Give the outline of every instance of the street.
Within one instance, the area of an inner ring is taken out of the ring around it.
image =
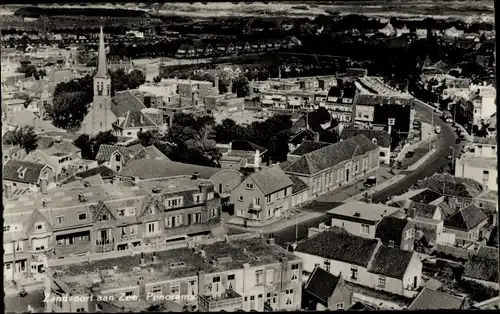
[[[43,290],[38,290],[27,293],[29,294],[22,299],[18,294],[4,297],[4,309],[5,313],[27,313],[27,306],[30,305],[34,308],[35,311],[39,312],[42,308],[43,294]]]
[[[449,163],[449,161],[446,157],[452,150],[450,146],[454,147],[457,154],[460,150],[460,144],[454,143],[457,137],[453,128],[441,120],[438,113],[434,113],[434,118],[431,118],[434,110],[417,102],[414,109],[417,111],[421,121],[429,123],[433,120],[435,125],[440,125],[442,129],[437,142],[437,150],[430,158],[414,171],[408,171],[408,175],[394,184],[380,191],[374,193],[372,199],[374,203],[386,201],[389,197],[400,194],[415,184],[417,181],[431,176]],[[272,234],[277,244],[282,245],[286,242],[295,242],[297,233],[297,240],[306,239],[309,227],[316,227],[321,223],[330,221],[326,214],[316,218],[299,223],[297,227],[293,226],[285,228]],[[323,201],[339,201],[336,197],[325,197],[322,198]],[[324,208],[332,209],[337,203],[332,202],[331,205],[326,202]],[[268,233],[264,232],[267,237],[271,235]]]

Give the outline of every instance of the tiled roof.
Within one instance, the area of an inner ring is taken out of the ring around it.
[[[352,137],[358,135],[362,134],[366,136],[367,138],[371,140],[374,138],[377,140],[377,145],[383,147],[389,147],[391,143],[391,139],[389,134],[386,132],[382,130],[370,130],[351,128],[346,128],[340,133],[340,138],[344,139],[344,140]]]
[[[314,141],[314,133],[311,131],[307,129],[302,129],[297,133],[291,136],[289,140],[289,143],[297,145],[302,143],[306,140],[312,141],[313,139]]]
[[[125,114],[125,118],[122,122],[122,123],[117,124],[120,128],[124,129],[126,128],[149,127],[153,127],[157,126],[156,124],[150,117],[139,110],[134,110],[130,111]]]
[[[464,303],[464,299],[442,292],[424,288],[418,295],[407,309],[412,310],[440,310],[457,309],[461,309]]]
[[[334,145],[332,143],[324,142],[318,142],[306,140],[298,147],[292,152],[289,154],[294,155],[296,155],[301,156],[312,152],[327,146],[332,145]]]
[[[425,190],[410,198],[410,200],[415,202],[428,204],[436,200],[443,195],[437,193],[432,190],[428,189],[425,189]]]
[[[403,232],[408,222],[404,219],[388,216],[390,217],[384,217],[379,223],[376,228],[376,232],[375,237],[380,238],[383,243],[387,243],[390,241],[394,241],[394,245],[399,247],[401,245],[401,241],[403,237]]]
[[[138,177],[141,179],[147,179],[164,178],[183,175],[187,175],[189,176],[197,172],[199,173],[199,178],[208,179],[223,169],[208,167],[169,161],[152,159],[142,159],[140,160],[132,160],[120,171],[119,175],[125,177]]]
[[[452,216],[454,214],[459,210],[452,207],[447,203],[445,202],[443,202],[438,205],[438,206],[443,214],[445,218],[448,217]]]
[[[42,164],[31,162],[26,161],[14,160],[10,159],[3,165],[2,170],[3,180],[6,180],[34,184],[38,183],[41,173],[46,164]],[[26,169],[23,179],[20,179],[17,171],[21,169]]]
[[[363,135],[359,135],[343,141],[324,147],[320,149],[304,155],[285,169],[286,172],[308,174],[314,174],[323,170],[334,166],[342,162],[378,148],[379,147]]]
[[[317,300],[321,304],[326,307],[328,307],[328,300],[333,293],[337,286],[341,278],[330,273],[318,266],[316,266],[311,275],[304,288],[304,291]]]
[[[262,153],[268,150],[267,149],[263,147],[246,140],[235,140],[231,142],[231,150],[246,151],[250,151],[254,152],[258,149],[260,153]]]
[[[332,228],[298,243],[296,251],[334,260],[340,261],[360,266],[367,267],[370,259],[374,252],[378,244],[378,240],[365,238],[352,235],[338,228]]]
[[[393,278],[402,279],[408,267],[413,255],[413,252],[405,251],[397,248],[393,248],[385,246],[380,246],[372,262],[369,272]]]
[[[447,228],[451,228],[465,231],[469,231],[484,221],[488,219],[488,218],[479,208],[474,205],[470,205],[461,209],[457,212],[444,220],[444,226]]]
[[[62,142],[57,142],[52,145],[47,149],[43,152],[46,154],[50,156],[54,156],[57,154],[73,154],[78,152],[81,151],[81,150],[70,142],[64,141],[60,141]]]
[[[471,256],[467,262],[464,271],[463,276],[475,279],[482,280],[490,282],[498,283],[498,267],[494,266],[498,264],[498,260],[489,257],[481,256]]]
[[[412,201],[409,206],[408,210],[414,218],[418,217],[422,218],[433,219],[433,217],[436,211],[437,207],[436,205],[430,205],[422,203],[420,203]]]
[[[37,141],[37,149],[43,150],[46,149],[50,148],[54,143],[55,141],[53,138],[45,136],[40,136]]]
[[[372,105],[389,104],[406,105],[410,105],[414,102],[412,98],[389,95],[383,95],[365,94],[361,94],[357,97],[356,104],[361,105]]]
[[[74,181],[78,178],[86,179],[86,178],[94,176],[98,174],[100,175],[102,179],[109,179],[115,176],[116,172],[109,168],[105,166],[101,165],[101,166],[80,172],[76,173],[71,177],[67,179],[64,183],[68,183]]]
[[[151,145],[144,148],[150,158],[164,160],[171,160],[166,156],[157,148],[153,145]]]
[[[120,117],[124,116],[127,112],[132,111],[139,111],[146,108],[144,104],[129,91],[120,91],[116,92],[114,97],[112,99],[112,104],[110,109],[116,117]]]
[[[287,174],[278,166],[274,165],[254,173],[249,176],[255,183],[264,194],[264,195],[268,195],[277,191],[284,189],[293,185],[293,183]]]
[[[295,176],[291,175],[289,177],[293,184],[292,187],[292,194],[298,193],[307,189],[308,189],[308,185],[303,181],[299,178]]]
[[[137,144],[129,147],[125,147],[116,145],[100,144],[98,152],[96,156],[96,160],[100,162],[109,161],[110,158],[113,152],[117,150],[122,154],[125,162],[126,162],[131,158],[141,152],[145,148],[141,144]]]
[[[343,98],[348,98],[353,99],[355,95],[356,91],[356,87],[354,85],[350,86],[346,85],[348,86],[343,86],[345,87],[341,89],[339,86],[335,86],[331,87],[328,93],[328,97],[336,97],[341,98],[339,102],[341,102],[342,97]]]

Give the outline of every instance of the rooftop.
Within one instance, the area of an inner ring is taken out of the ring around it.
[[[414,253],[412,252],[402,250],[398,248],[393,248],[385,246],[380,246],[377,251],[372,262],[369,272],[393,278],[399,279],[403,279],[405,273],[409,265]]]
[[[463,307],[465,299],[461,298],[442,292],[424,288],[417,296],[408,308],[410,310],[439,310],[460,309]]]
[[[247,262],[251,267],[279,263],[281,257],[286,256],[290,262],[299,259],[277,245],[268,245],[265,239],[259,238],[250,239],[227,242],[219,242],[208,245],[204,245],[205,257],[194,253],[192,249],[185,248],[156,252],[156,262],[152,263],[152,254],[144,254],[145,266],[140,267],[140,256],[131,256],[81,263],[70,264],[52,267],[52,271],[56,273],[58,278],[68,285],[76,293],[86,292],[94,282],[93,277],[97,277],[100,282],[99,286],[103,291],[130,286],[136,286],[139,278],[143,277],[146,282],[151,283],[188,277],[197,276],[198,270],[207,273],[213,273],[233,269],[239,269]],[[108,273],[114,267],[118,267],[114,274]],[[109,276],[104,275],[105,281],[99,280],[106,272]],[[184,263],[181,265],[171,265],[174,263]]]
[[[489,218],[479,208],[474,205],[470,205],[463,208],[444,220],[444,227],[466,231],[470,231],[476,227],[481,223]]]
[[[474,198],[482,192],[482,188],[480,183],[468,178],[461,178],[457,177],[447,174],[434,174],[434,175],[423,180],[418,181],[416,185],[418,189],[419,188],[426,188],[430,189],[439,194],[444,195],[460,197],[470,198]]]
[[[289,177],[293,184],[292,187],[292,194],[295,194],[305,190],[308,189],[308,185],[298,177],[296,176],[290,175]]]
[[[409,222],[405,219],[393,217],[384,217],[379,223],[376,228],[375,238],[380,238],[383,243],[388,243],[389,241],[393,241],[395,246],[399,247],[401,245],[401,241],[403,237],[403,232]]]
[[[48,165],[44,164],[26,161],[16,160],[10,159],[5,163],[3,164],[2,171],[3,180],[13,181],[26,183],[37,184],[43,169]],[[18,176],[20,171],[23,171],[23,177]]]
[[[249,176],[249,177],[266,196],[280,190],[284,189],[293,185],[293,183],[288,176],[278,165],[274,165],[254,173]]]
[[[381,130],[359,129],[354,128],[350,127],[351,128],[346,128],[341,132],[340,137],[344,140],[354,136],[362,134],[366,136],[369,140],[376,139],[378,145],[382,147],[389,147],[391,143],[391,139],[389,134],[385,131]]]
[[[342,217],[355,217],[361,219],[373,221],[378,221],[382,219],[382,217],[389,216],[399,211],[399,208],[391,207],[386,205],[361,202],[362,201],[350,201],[332,209],[327,212],[328,214],[337,216]]]
[[[474,255],[469,257],[468,261],[466,262],[464,271],[463,276],[475,279],[496,283],[498,283],[498,267],[492,267],[492,265],[498,265],[498,255],[497,258],[493,258],[490,256],[484,256]]]
[[[211,178],[212,176],[221,171],[235,171],[233,170],[225,170],[213,167],[208,167],[169,161],[170,160],[144,159],[139,160],[132,160],[120,171],[119,176],[122,177],[137,177],[144,180],[153,179],[172,177],[176,176],[191,175],[197,172],[200,178],[207,179]]]
[[[420,203],[428,204],[436,200],[442,196],[442,195],[435,192],[429,189],[424,189],[424,190],[415,195],[408,198],[412,201]]]
[[[320,142],[305,140],[307,141],[302,142],[299,147],[297,147],[294,151],[290,153],[290,155],[294,155],[301,156],[312,152],[327,146],[332,145],[332,143],[324,142]]]
[[[312,237],[299,242],[296,248],[296,251],[352,264],[367,267],[370,260],[377,247],[378,240],[359,237],[348,233],[342,229],[338,228],[330,228],[332,229],[319,233]]]
[[[314,298],[325,307],[328,307],[328,300],[333,293],[341,279],[339,276],[336,276],[318,266],[316,266],[304,287],[304,291]]]

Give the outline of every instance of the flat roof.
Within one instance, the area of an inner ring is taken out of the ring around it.
[[[156,263],[152,262],[152,254],[144,254],[145,266],[140,267],[140,255],[128,256],[95,261],[62,265],[50,267],[53,272],[57,274],[57,278],[66,284],[75,293],[85,293],[93,284],[98,277],[98,282],[103,272],[108,273],[104,275],[105,280],[98,283],[102,291],[137,286],[138,277],[143,277],[146,283],[152,283],[196,276],[200,270],[206,273],[217,273],[233,269],[241,269],[244,263],[248,263],[252,267],[256,267],[280,262],[281,257],[286,256],[289,261],[301,260],[291,253],[276,245],[267,244],[265,239],[261,238],[244,239],[227,242],[219,242],[212,244],[204,245],[205,257],[195,253],[189,248],[182,248],[165,251],[156,252]],[[109,273],[115,267],[114,275]],[[181,265],[174,265],[174,263],[184,263]]]
[[[399,211],[399,208],[392,207],[385,205],[379,204],[367,203],[359,201],[350,201],[332,209],[326,212],[329,214],[339,215],[343,216],[352,217],[374,221],[380,220],[382,215],[385,217],[393,214]],[[355,216],[353,215],[359,211],[359,216]]]

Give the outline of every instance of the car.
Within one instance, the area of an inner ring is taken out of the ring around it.
[[[366,187],[371,187],[375,185],[376,185],[377,179],[375,176],[368,176],[366,180],[363,185]]]

